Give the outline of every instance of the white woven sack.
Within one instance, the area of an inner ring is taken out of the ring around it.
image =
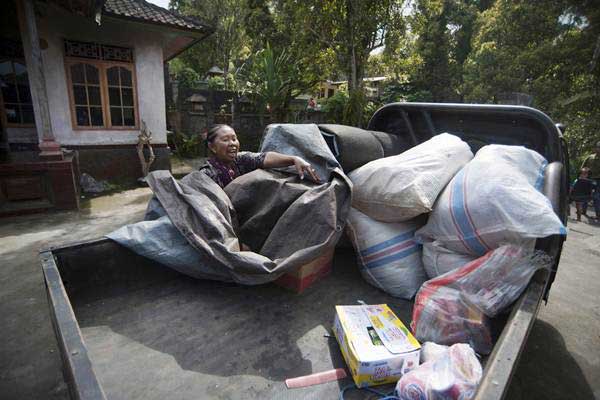
[[[367,282],[393,296],[408,299],[412,298],[427,278],[422,264],[420,245],[414,241],[414,233],[422,225],[414,221],[409,221],[401,223],[386,223],[374,220],[358,210],[351,208],[348,219],[347,231],[356,251],[361,274]]]
[[[474,256],[462,254],[446,249],[437,241],[427,241],[423,243],[422,256],[423,265],[429,279],[431,279],[450,271],[459,268],[476,259],[476,257]]]
[[[555,234],[566,234],[565,228],[553,209],[550,202],[540,191],[543,186],[544,173],[547,162],[540,154],[521,146],[489,145],[479,150],[474,159],[463,168],[446,187],[440,196],[425,226],[417,232],[417,238],[420,242],[435,241],[447,249],[463,254],[482,256],[488,251],[498,248],[502,244],[513,244],[522,245],[528,239],[540,238]]]
[[[406,221],[424,213],[430,212],[437,197],[456,172],[472,159],[473,155],[468,145],[456,136],[443,133],[398,155],[375,160],[353,171],[348,175],[354,185],[353,192],[353,206],[373,218],[385,222],[397,222]]]

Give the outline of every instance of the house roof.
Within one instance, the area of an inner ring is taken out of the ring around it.
[[[195,18],[181,15],[175,12],[171,11],[150,3],[144,0],[105,0],[103,7],[103,14],[119,18],[134,20],[141,22],[168,26],[174,28],[198,32],[206,33],[214,31],[214,29]]]
[[[374,82],[383,81],[388,79],[388,77],[384,76],[380,76],[376,77],[371,77],[363,78],[363,81],[368,82]]]

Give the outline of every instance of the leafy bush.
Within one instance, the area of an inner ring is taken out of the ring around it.
[[[331,123],[343,123],[344,119],[344,114],[348,101],[349,97],[347,91],[338,91],[332,96],[326,99],[323,104],[322,108],[326,115],[327,121]]]
[[[430,91],[417,89],[409,82],[403,82],[393,81],[385,86],[381,98],[383,104],[387,104],[397,102],[425,102],[432,101],[433,97]]]
[[[209,78],[207,82],[210,89],[223,89],[225,85],[225,81],[223,77],[221,76],[215,76],[210,78]]]
[[[168,135],[167,140],[170,146],[179,157],[184,158],[195,158],[199,157],[203,155],[204,142],[200,136],[196,135],[189,137],[185,135],[180,132],[174,132],[169,134]]]
[[[179,87],[196,89],[200,87],[202,79],[198,73],[189,67],[185,67],[177,72],[175,75],[179,83]]]
[[[351,92],[351,94],[344,90],[340,90],[326,100],[323,106],[323,110],[326,114],[327,121],[330,123],[336,123],[359,127],[365,127],[373,114],[382,104],[372,101],[368,101],[363,91],[360,90]]]
[[[363,126],[367,126],[370,119],[373,115],[380,107],[384,105],[385,104],[377,102],[371,101],[369,101],[366,105],[363,112],[363,122],[364,120]]]

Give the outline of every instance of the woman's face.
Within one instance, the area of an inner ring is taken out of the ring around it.
[[[239,150],[239,143],[235,131],[229,127],[222,127],[217,133],[214,139],[210,142],[208,144],[209,149],[213,152],[216,158],[225,162],[233,162],[235,159]]]

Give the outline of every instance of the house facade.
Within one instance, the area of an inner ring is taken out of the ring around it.
[[[14,0],[2,4],[4,18],[0,41],[0,83],[2,87],[0,102],[2,137],[0,150],[4,163],[63,161],[72,156],[74,174],[86,172],[95,178],[130,181],[141,177],[141,165],[135,149],[143,122],[152,135],[152,144],[156,158],[151,169],[170,169],[169,150],[167,146],[166,125],[164,63],[212,33],[212,29],[192,18],[184,17],[142,0],[49,0],[42,2],[30,0]],[[23,178],[13,170],[13,178]],[[5,172],[3,181],[10,180]]]

